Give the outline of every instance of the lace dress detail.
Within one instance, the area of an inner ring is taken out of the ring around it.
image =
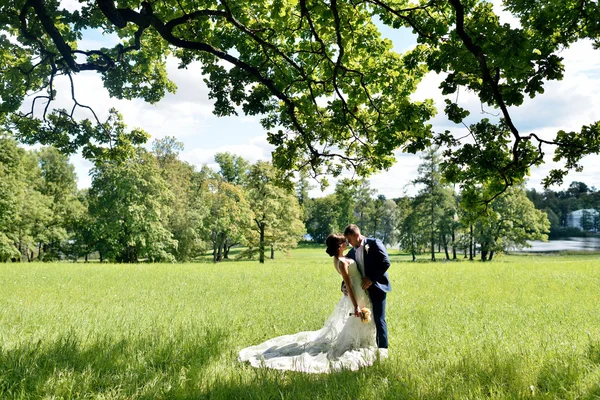
[[[359,318],[350,315],[353,311],[352,303],[349,297],[343,295],[321,330],[309,331],[273,338],[263,343],[243,349],[239,354],[239,360],[249,362],[252,366],[312,373],[327,373],[344,369],[355,370],[363,366],[371,365],[379,355],[376,343],[376,330],[374,322],[363,323]],[[351,260],[348,270],[358,305],[372,310],[371,304],[368,294],[361,288],[362,278],[355,262]]]

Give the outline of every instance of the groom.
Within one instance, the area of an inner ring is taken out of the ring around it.
[[[353,247],[346,256],[355,261],[363,278],[362,289],[367,291],[371,300],[373,308],[373,316],[376,327],[376,338],[378,347],[388,349],[388,344],[387,325],[385,319],[386,297],[387,292],[391,291],[391,287],[387,272],[386,272],[390,265],[390,261],[386,250],[383,244],[379,239],[367,238],[360,233],[360,229],[357,225],[351,224],[345,228],[344,235],[348,241]],[[342,290],[346,293],[345,285],[342,285]]]

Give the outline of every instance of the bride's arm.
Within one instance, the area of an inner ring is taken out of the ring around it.
[[[357,317],[361,317],[361,311],[358,305],[354,291],[348,271],[349,262],[345,260],[341,259],[338,262],[338,271],[342,277],[346,286],[348,294],[352,303],[354,307],[354,315]]]

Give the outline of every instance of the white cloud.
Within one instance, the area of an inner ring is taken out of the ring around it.
[[[91,186],[91,178],[89,172],[93,166],[91,162],[83,158],[80,154],[76,154],[70,158],[70,161],[74,166],[77,173],[77,184],[79,188],[86,188]]]
[[[492,2],[493,6],[493,10],[496,15],[498,15],[501,24],[509,24],[513,28],[520,28],[521,26],[519,19],[512,15],[509,11],[505,11],[505,8],[503,4],[503,0],[493,0]]]
[[[80,1],[76,0],[61,0],[60,5],[65,9],[69,11],[81,10],[83,6],[83,5]]]
[[[261,160],[270,160],[273,147],[268,143],[265,136],[259,136],[251,139],[248,144],[243,144],[229,145],[217,147],[208,147],[196,148],[185,151],[180,155],[180,159],[200,168],[203,164],[214,165],[214,157],[216,153],[228,152],[242,157],[252,163]]]
[[[418,175],[417,171],[420,160],[420,155],[404,153],[398,151],[396,154],[397,161],[389,170],[380,172],[369,177],[370,187],[376,190],[378,194],[382,194],[390,199],[408,195],[412,196],[416,194],[419,189],[412,182]],[[341,179],[346,178],[359,178],[351,172],[346,172],[337,178],[328,178],[329,185],[325,190],[321,191],[316,182],[311,182],[315,187],[308,193],[312,197],[321,197],[334,193],[336,183]]]
[[[370,178],[371,187],[377,189],[380,194],[384,194],[388,198],[395,198],[407,195],[413,196],[417,193],[418,189],[415,185],[411,183],[418,175],[418,166],[420,162],[419,155],[409,154],[405,154],[398,152],[396,155],[398,161],[387,171],[376,174]]]

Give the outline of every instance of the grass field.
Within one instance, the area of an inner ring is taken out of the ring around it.
[[[388,324],[390,332],[390,359],[359,371],[317,375],[254,369],[237,361],[239,349],[278,335],[319,328],[339,299],[339,279],[322,248],[302,248],[263,265],[253,262],[115,265],[107,264],[0,264],[0,398],[184,399],[189,398],[232,399],[362,399],[403,398],[446,399],[505,398],[600,399],[600,255],[506,256],[491,263],[471,262],[410,263],[405,255],[391,254],[393,264],[389,271],[394,289],[388,297]]]

